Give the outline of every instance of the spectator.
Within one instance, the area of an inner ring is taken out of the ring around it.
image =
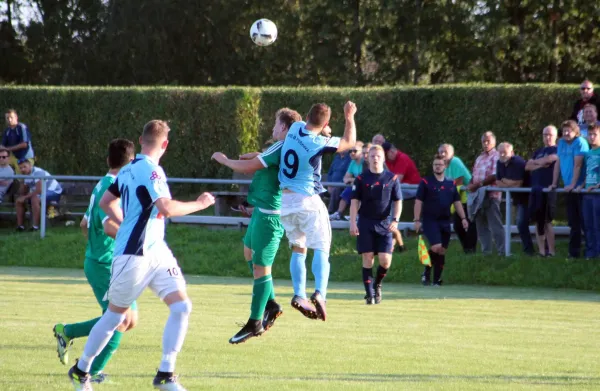
[[[381,134],[375,134],[377,135],[373,136],[371,143],[375,145],[383,145],[386,141],[385,137]]]
[[[342,183],[345,174],[351,161],[351,158],[348,153],[344,152],[340,153],[336,153],[327,175],[327,182]],[[341,192],[343,189],[342,187],[328,186],[328,192],[330,196],[328,210],[329,208],[329,213],[333,213],[333,211],[337,210]]]
[[[497,164],[499,157],[499,152],[495,149],[496,143],[496,138],[492,131],[488,131],[482,135],[481,139],[483,150],[475,162],[472,172],[473,174],[471,182],[467,188],[470,193],[468,202],[469,208],[469,215],[475,215],[477,234],[479,240],[484,254],[490,254],[492,249],[492,236],[496,246],[497,250],[500,255],[504,254],[504,235],[502,217],[500,210],[501,192],[489,192],[482,194],[478,192],[487,192],[482,187],[495,184]],[[471,203],[477,196],[481,196],[483,200],[478,209]]]
[[[548,189],[555,189],[558,185],[559,173],[562,178],[565,191],[568,193],[566,197],[568,224],[570,228],[569,241],[569,257],[576,258],[580,257],[583,224],[582,223],[581,194],[576,192],[572,192],[573,189],[583,184],[583,177],[580,173],[583,165],[583,155],[588,152],[589,148],[588,144],[580,135],[580,129],[576,122],[572,120],[567,120],[561,124],[562,134],[562,138],[558,141],[557,152],[558,158],[554,168],[552,185]]]
[[[2,204],[3,198],[14,181],[11,179],[2,179],[2,177],[13,176],[14,172],[12,168],[9,164],[9,152],[5,147],[0,147],[0,202]]]
[[[30,230],[36,232],[39,228],[41,205],[40,197],[42,190],[42,183],[40,178],[50,176],[48,172],[40,168],[32,166],[31,162],[26,158],[22,158],[19,162],[19,166],[21,174],[31,177],[24,180],[24,185],[21,190],[21,195],[16,199],[17,222],[17,231],[25,231],[24,222],[26,203],[30,203],[31,209],[33,216],[33,224]],[[56,180],[52,179],[46,182],[47,187],[46,194],[46,198],[47,202],[59,202],[62,191],[62,188]]]
[[[584,212],[583,215],[586,240],[585,238],[586,247],[585,254],[586,260],[600,256],[600,195],[596,194],[584,194],[582,199]],[[577,188],[580,192],[583,186],[588,192],[600,188],[600,127],[592,124],[588,130],[588,140],[590,149],[585,155],[585,179],[584,183]]]
[[[461,203],[465,212],[467,209],[467,192],[463,189],[471,180],[472,176],[468,169],[460,158],[455,156],[454,147],[450,144],[442,144],[438,150],[439,155],[444,158],[446,165],[445,176],[454,181],[461,198]],[[468,219],[469,225],[467,232],[464,230],[461,219],[458,213],[454,210],[453,226],[465,253],[475,253],[477,245],[477,237],[476,224]]]
[[[514,154],[514,149],[513,145],[507,142],[503,142],[498,147],[499,159],[497,164],[496,183],[496,187],[506,188],[530,187],[529,175],[525,169],[526,165],[526,161],[521,157]],[[528,203],[529,193],[517,193],[512,195],[512,199],[517,211],[517,226],[523,248],[523,252],[528,255],[534,255],[533,244],[529,228],[529,223],[530,219]]]
[[[542,190],[552,185],[554,168],[557,157],[557,149],[556,144],[558,131],[555,126],[549,125],[543,129],[543,140],[544,146],[533,153],[532,157],[527,163],[525,169],[530,171],[530,177],[532,190],[529,201],[530,215],[536,223],[536,236],[538,247],[538,252],[540,256],[555,256],[555,237],[552,222],[555,214],[556,206],[556,192],[544,193]]]
[[[583,122],[580,126],[581,137],[587,138],[588,134],[588,127],[592,125],[599,125],[598,117],[597,108],[594,104],[587,103],[584,107],[583,112]]]
[[[363,171],[369,168],[369,164],[368,159],[369,152],[371,148],[374,144],[370,143],[368,143],[364,145],[362,150],[363,158]],[[385,163],[384,165],[384,169],[388,169],[385,167]]]
[[[433,268],[433,285],[438,286],[442,285],[441,278],[445,263],[445,254],[449,244],[451,233],[450,227],[451,217],[451,208],[452,204],[461,218],[463,229],[468,230],[468,224],[455,183],[446,178],[444,173],[446,165],[444,158],[437,154],[433,161],[433,175],[423,178],[420,182],[414,207],[414,226],[416,233],[423,227],[423,233],[429,244],[429,254]],[[426,266],[421,280],[424,286],[430,285],[432,266]]]
[[[32,147],[30,133],[27,125],[18,122],[17,112],[13,109],[8,109],[5,114],[6,122],[8,126],[4,132],[2,140],[2,146],[12,153],[10,159],[10,163],[18,174],[22,174],[19,170],[18,161],[24,158],[28,159],[33,166],[34,162],[34,152]]]
[[[386,165],[391,172],[398,175],[398,178],[401,184],[414,185],[419,185],[421,178],[414,162],[408,155],[398,150],[395,146],[388,142],[385,142],[382,146],[386,154]],[[403,200],[415,198],[416,194],[416,189],[408,189],[402,188]]]
[[[363,156],[362,152],[363,146],[363,141],[357,141],[354,147],[349,151],[350,153],[351,161],[342,181],[348,186],[342,192],[340,196],[339,206],[337,211],[330,215],[330,220],[341,220],[345,210],[351,201],[352,189],[353,180],[363,172]]]
[[[579,125],[584,123],[583,113],[585,105],[589,103],[598,107],[597,96],[594,92],[594,90],[592,82],[586,79],[581,83],[580,90],[581,98],[575,102],[573,110],[570,119],[574,121]]]

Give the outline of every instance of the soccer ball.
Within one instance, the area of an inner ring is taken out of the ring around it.
[[[271,20],[267,19],[259,19],[252,24],[250,31],[250,36],[252,40],[256,45],[261,46],[268,46],[275,42],[277,38],[277,27]]]

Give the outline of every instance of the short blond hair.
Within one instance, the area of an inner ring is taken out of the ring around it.
[[[384,155],[385,157],[385,151],[381,145],[375,144],[371,146],[369,150],[369,154],[372,151],[381,151]]]
[[[160,120],[153,120],[144,125],[142,136],[142,140],[146,143],[150,145],[155,145],[159,140],[168,138],[168,134],[170,129],[166,121]]]

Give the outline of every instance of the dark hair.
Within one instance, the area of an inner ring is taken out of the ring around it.
[[[297,122],[302,121],[302,118],[300,114],[296,111],[292,110],[288,108],[280,108],[276,113],[276,118],[280,120],[289,129],[293,123]]]
[[[437,160],[441,160],[445,162],[445,160],[442,156],[441,154],[437,153],[434,156],[433,161]]]
[[[165,121],[159,120],[152,120],[145,125],[143,129],[142,138],[143,142],[149,144],[154,145],[158,140],[162,138],[166,138],[170,129],[168,125]]]
[[[122,167],[131,161],[134,156],[135,152],[135,147],[134,143],[128,140],[124,139],[115,139],[110,142],[108,150],[108,164],[111,169],[117,169]]]
[[[588,126],[588,134],[593,131],[596,132],[600,131],[600,126],[599,126],[596,124],[592,124]]]
[[[318,127],[323,127],[329,122],[331,114],[331,109],[327,104],[323,103],[319,103],[313,105],[309,111],[307,117],[308,124]]]

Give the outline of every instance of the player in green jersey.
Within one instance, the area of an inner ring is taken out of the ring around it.
[[[123,139],[115,139],[109,144],[107,162],[109,166],[109,171],[104,178],[99,181],[92,193],[89,205],[80,225],[87,241],[84,264],[84,270],[86,277],[103,312],[107,309],[108,303],[106,296],[110,282],[114,243],[114,238],[119,227],[117,223],[107,217],[98,204],[104,193],[113,182],[120,169],[134,159],[135,147],[131,141]],[[86,321],[70,324],[56,324],[53,329],[57,344],[58,357],[63,364],[68,364],[68,350],[75,338],[87,336],[100,317]],[[92,381],[99,383],[105,380],[105,376],[102,371],[110,358],[118,348],[123,332],[134,327],[137,321],[137,309],[135,302],[126,319],[117,330],[107,345],[101,353],[94,361],[91,371]]]
[[[282,312],[281,306],[276,302],[272,279],[271,270],[284,230],[280,221],[281,191],[278,177],[281,148],[290,126],[294,123],[301,120],[301,116],[297,112],[284,107],[276,112],[272,138],[277,141],[262,153],[252,153],[240,156],[241,160],[231,160],[218,151],[211,158],[237,172],[248,173],[254,173],[248,196],[248,202],[255,207],[244,239],[244,255],[250,266],[254,277],[253,291],[250,316],[248,321],[239,332],[228,341],[232,344],[239,344],[252,337],[259,336],[271,327]]]

